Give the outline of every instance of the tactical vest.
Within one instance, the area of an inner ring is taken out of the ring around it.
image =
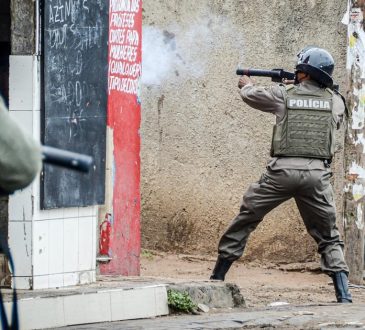
[[[286,88],[287,95],[286,100],[286,113],[283,119],[279,123],[274,126],[271,150],[271,156],[279,156],[302,157],[325,159],[331,159],[335,150],[335,139],[336,121],[333,112],[333,92],[329,89],[321,89],[318,93],[310,94],[297,90],[293,85]]]

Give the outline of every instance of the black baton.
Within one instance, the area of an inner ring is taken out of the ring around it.
[[[61,166],[67,168],[87,173],[90,169],[93,163],[93,158],[90,156],[69,151],[48,146],[42,146],[42,159],[44,163]]]

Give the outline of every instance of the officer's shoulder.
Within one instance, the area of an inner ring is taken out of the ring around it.
[[[294,84],[290,84],[286,85],[288,84],[281,84],[283,83],[279,84],[280,87],[286,91],[288,91],[294,88],[295,86]]]

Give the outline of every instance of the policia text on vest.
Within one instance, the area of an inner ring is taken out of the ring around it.
[[[288,102],[288,108],[297,109],[306,109],[325,110],[329,110],[332,108],[331,104],[332,100],[326,100],[306,99],[289,99]]]

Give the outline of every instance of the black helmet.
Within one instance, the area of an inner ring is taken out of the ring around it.
[[[330,53],[323,49],[313,46],[308,46],[303,49],[297,56],[298,58],[296,66],[296,72],[301,72],[309,74],[311,78],[326,87],[333,87],[333,82],[332,75],[334,68],[334,60]]]

